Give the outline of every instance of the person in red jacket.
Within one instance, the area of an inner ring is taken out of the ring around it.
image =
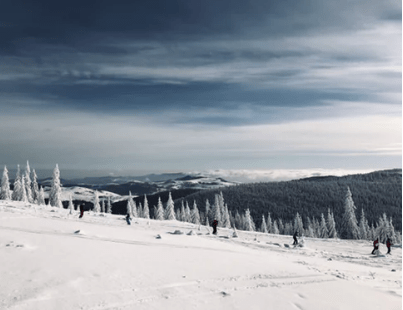
[[[374,248],[371,254],[375,254],[375,251],[377,251],[379,247],[379,244],[378,237],[373,243]]]
[[[84,213],[84,208],[83,204],[80,204],[80,214],[79,218],[82,218]]]
[[[391,244],[391,240],[387,235],[386,245],[388,249],[387,255],[388,254],[392,254],[390,253],[392,242]]]

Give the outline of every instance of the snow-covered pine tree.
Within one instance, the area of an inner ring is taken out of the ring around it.
[[[62,187],[60,180],[60,173],[59,168],[57,163],[56,166],[53,172],[53,176],[49,196],[49,201],[50,205],[54,207],[63,208],[62,202],[61,199],[61,185]]]
[[[140,217],[138,218],[142,217],[143,212],[143,208],[141,202],[139,202],[139,204],[137,208],[136,207],[137,213],[137,217]],[[136,201],[134,201],[134,206],[136,206]]]
[[[181,221],[181,211],[179,208],[175,210],[175,214],[176,218],[177,219]]]
[[[235,212],[235,214],[234,218],[235,218],[234,222],[234,226],[239,229],[243,229],[243,218],[239,213],[237,209]]]
[[[69,198],[69,202],[68,206],[69,210],[69,214],[73,214],[74,208],[73,202],[72,200],[72,196],[70,193]]]
[[[321,233],[320,237],[323,238],[328,238],[328,233],[327,224],[324,216],[322,212],[321,215]]]
[[[187,222],[191,223],[191,213],[190,208],[187,201],[186,200],[185,215],[185,222]]]
[[[33,169],[32,172],[32,194],[33,202],[38,204],[39,186],[37,180],[37,175],[35,169]]]
[[[356,208],[353,201],[351,192],[349,187],[348,186],[345,199],[344,208],[344,212],[342,220],[341,231],[341,236],[346,239],[358,239],[359,237],[359,231],[358,222],[356,218],[355,211]]]
[[[376,230],[373,223],[371,223],[371,225],[370,229],[368,233],[370,240],[375,240],[376,238]]]
[[[180,216],[179,220],[183,222],[184,222],[186,217],[184,204],[183,200],[181,200],[180,215]]]
[[[95,191],[95,193],[93,203],[93,212],[95,213],[99,213],[100,211],[100,204],[98,191]]]
[[[112,209],[111,198],[112,197],[108,196],[107,205],[107,212],[108,214],[112,214]]]
[[[390,217],[389,226],[390,231],[389,236],[391,239],[393,244],[396,244],[397,242],[397,235],[395,231],[394,226],[392,222],[392,217]]]
[[[155,219],[158,220],[164,220],[164,211],[162,202],[159,196],[158,200],[158,204],[157,209],[155,215]]]
[[[270,212],[269,211],[266,224],[267,228],[267,232],[271,234],[272,232],[273,234],[273,225]]]
[[[359,238],[365,240],[369,239],[368,238],[368,231],[367,226],[368,224],[366,219],[365,216],[363,208],[362,209],[361,216],[359,226]]]
[[[212,221],[212,219],[210,219],[211,215],[210,204],[208,199],[206,199],[205,208],[205,213],[207,221],[208,222]]]
[[[262,215],[262,221],[260,231],[264,233],[268,233],[267,227],[264,215]]]
[[[223,194],[220,190],[220,192],[218,196],[219,207],[221,216],[220,220],[217,226],[224,227],[224,220],[225,206]]]
[[[192,223],[197,224],[195,225],[200,225],[200,216],[199,211],[197,207],[196,201],[194,199],[193,209],[191,214],[192,220],[191,218]]]
[[[294,220],[294,224],[293,229],[294,227],[294,231],[298,232],[298,235],[301,236],[303,235],[304,231],[304,229],[302,219],[298,212],[297,212],[295,217]]]
[[[232,227],[230,218],[230,214],[228,208],[228,206],[225,202],[224,213],[223,219],[224,223],[224,228],[230,228]]]
[[[219,195],[216,194],[215,197],[215,201],[213,207],[213,213],[212,211],[213,216],[213,220],[217,220],[220,226],[222,220],[221,219],[221,218],[220,201],[219,203],[220,198]]]
[[[282,234],[284,234],[284,225],[282,219],[279,219],[278,222],[279,233]]]
[[[28,160],[25,172],[25,180],[24,184],[26,192],[28,202],[33,203],[34,200],[33,199],[32,190],[31,185],[32,187],[32,183],[30,178],[31,172]]]
[[[150,219],[150,214],[148,202],[145,194],[144,200],[143,215],[142,213],[143,218],[148,219]]]
[[[277,222],[277,220],[274,220],[273,223],[273,234],[277,234],[276,235],[280,234]]]
[[[130,209],[131,213],[129,213],[131,217],[137,218],[138,216],[137,207],[136,203],[133,199],[131,192],[130,190],[129,193],[129,197],[128,202],[130,205]]]
[[[8,175],[8,171],[6,166],[4,166],[3,174],[1,182],[0,200],[4,200],[8,201],[11,200],[11,195],[9,179]]]
[[[14,201],[21,201],[22,196],[21,187],[22,186],[21,181],[21,176],[20,167],[21,166],[17,165],[17,170],[13,188],[12,199]]]
[[[386,213],[382,213],[384,214],[379,218],[378,224],[376,230],[376,236],[379,237],[379,242],[383,243],[386,242],[387,238],[387,237],[391,237],[392,233],[391,227],[390,226],[390,222],[387,218]]]
[[[328,209],[328,215],[327,222],[328,234],[329,238],[337,238],[336,224],[334,218],[333,213],[330,212],[330,209]]]
[[[21,201],[24,202],[29,202],[28,200],[25,186],[22,184],[25,184],[26,180],[25,182],[25,176],[22,176],[21,179]]]
[[[174,203],[171,194],[171,192],[169,192],[169,195],[165,212],[165,219],[168,220],[173,220],[177,219],[175,217]]]
[[[294,231],[292,222],[286,222],[284,226],[284,235],[293,235],[295,231]]]
[[[38,194],[37,203],[39,205],[45,205],[44,190],[42,186],[41,186]]]
[[[247,210],[246,208],[244,219],[244,229],[247,231],[255,231],[255,225],[253,220],[251,216],[249,208]]]
[[[129,197],[127,201],[126,208],[126,215],[129,215],[131,218],[132,214],[132,205],[130,201],[131,197]]]

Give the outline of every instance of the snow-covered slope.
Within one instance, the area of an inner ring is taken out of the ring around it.
[[[68,210],[57,210],[43,206],[26,205],[21,202],[0,202],[0,309],[20,310],[25,309],[57,310],[70,309],[210,309],[251,309],[314,310],[401,309],[402,295],[402,248],[392,248],[392,255],[373,256],[371,244],[365,241],[325,240],[305,239],[305,247],[297,248],[285,247],[292,241],[291,237],[238,231],[239,238],[232,238],[232,230],[219,229],[219,236],[209,235],[207,227],[172,221],[160,221],[135,219],[130,227],[120,215],[97,216],[87,212],[81,220],[74,214],[70,215]],[[178,229],[184,234],[174,234]],[[386,252],[382,244],[381,251]]]
[[[93,202],[95,195],[95,190],[87,188],[76,186],[70,187],[62,187],[62,191],[61,200],[64,201],[68,201],[71,195],[73,201],[78,200],[82,201]],[[98,192],[99,199],[106,199],[110,197],[112,203],[123,200],[127,199],[127,196],[122,196],[111,192],[100,190]],[[45,194],[45,198],[48,198],[50,190],[50,187],[45,187],[44,190]]]

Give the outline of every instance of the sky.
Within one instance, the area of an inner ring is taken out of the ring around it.
[[[154,1],[15,1],[3,3],[0,18],[0,164],[13,168],[29,160],[32,168],[51,169],[57,163],[61,169],[98,170],[124,174],[129,171],[135,174],[158,172],[221,169],[373,169],[402,168],[402,1],[354,1],[292,0]]]

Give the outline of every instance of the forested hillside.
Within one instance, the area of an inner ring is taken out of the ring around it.
[[[280,218],[284,221],[292,221],[298,211],[305,223],[307,216],[320,219],[321,213],[327,214],[328,208],[334,215],[336,225],[340,225],[344,209],[344,204],[347,187],[350,188],[356,208],[356,215],[359,220],[363,208],[369,224],[375,224],[383,213],[392,218],[395,229],[401,232],[402,202],[402,169],[381,171],[360,175],[353,175],[341,177],[316,177],[285,182],[243,184],[216,190],[201,191],[182,198],[192,204],[195,200],[200,211],[204,212],[207,198],[210,204],[214,203],[215,195],[221,191],[229,209],[233,214],[237,211],[242,214],[248,207],[256,224],[260,225],[262,216],[270,213],[273,220]],[[181,198],[174,201],[177,209],[180,205]]]

